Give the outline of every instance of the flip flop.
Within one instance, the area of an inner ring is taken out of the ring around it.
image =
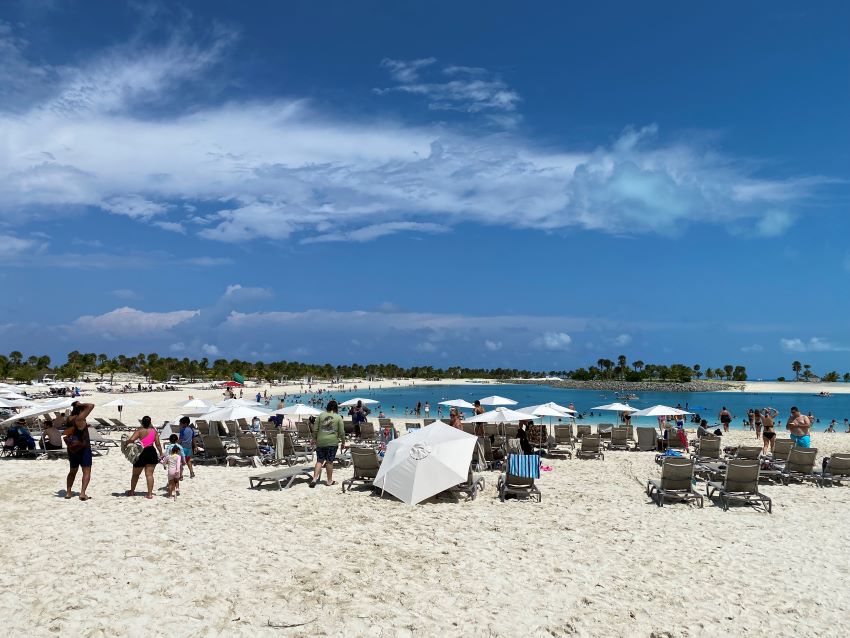
[[[310,489],[311,488],[315,488],[316,484],[317,484],[316,482],[311,480],[309,484]]]
[[[69,500],[73,498],[73,494],[68,494],[64,496],[65,501],[66,500]]]
[[[130,496],[135,496],[135,491],[133,490],[126,490],[125,492],[125,496],[132,497]]]
[[[92,497],[88,496],[81,496],[78,498],[82,501],[92,500],[91,499]]]
[[[328,487],[329,486],[335,486],[337,483],[338,482],[334,481],[330,483],[326,483]]]

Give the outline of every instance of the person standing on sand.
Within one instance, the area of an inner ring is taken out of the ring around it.
[[[751,407],[747,413],[747,422],[751,431],[755,430],[755,415],[754,411]]]
[[[728,411],[724,405],[718,415],[719,420],[723,427],[724,432],[729,432],[729,425],[732,419],[731,415]]]
[[[457,429],[462,430],[462,421],[458,411],[456,408],[452,407],[450,411],[449,425]]]
[[[131,436],[127,441],[128,444],[137,440],[141,442],[143,449],[141,454],[133,465],[130,488],[125,494],[129,496],[134,496],[136,487],[143,469],[146,476],[147,490],[146,499],[152,499],[154,486],[154,471],[160,459],[164,454],[160,437],[149,416],[144,416],[141,421],[141,425]]]
[[[481,405],[479,400],[475,400],[473,406],[474,404],[473,412],[473,416],[476,416],[484,413],[486,411],[485,410]]]
[[[424,405],[424,417],[429,419],[430,415],[430,406],[429,402],[425,401],[427,402]]]
[[[80,501],[86,501],[92,498],[87,495],[87,489],[90,482],[92,463],[92,452],[88,430],[87,417],[95,407],[93,404],[76,401],[72,404],[71,413],[66,422],[67,427],[64,433],[68,454],[70,468],[66,481],[66,488],[65,499],[72,499],[72,490],[78,469],[82,467],[82,479],[79,497]]]
[[[762,412],[757,408],[754,412],[754,422],[757,440],[762,440]]]
[[[327,479],[326,483],[329,487],[335,484],[332,477],[333,473],[333,465],[335,458],[338,444],[342,451],[345,447],[345,436],[344,421],[338,413],[338,402],[332,399],[327,404],[326,411],[316,417],[314,429],[314,441],[316,448],[316,461],[313,478],[310,482],[310,487],[314,488],[320,478],[322,467],[326,468]]]
[[[190,425],[190,421],[189,417],[185,416],[180,419],[179,441],[182,448],[186,466],[190,472],[190,479],[195,477],[192,459],[194,452],[194,441],[196,434],[194,428]]]
[[[811,440],[809,432],[811,427],[811,418],[801,414],[796,406],[791,408],[791,415],[787,422],[786,428],[790,431],[790,437],[796,446],[806,448],[810,448],[811,444]]]
[[[778,410],[768,407],[762,411],[763,434],[762,437],[764,447],[763,448],[764,455],[768,453],[772,454],[775,446],[775,441],[776,433],[774,429],[774,420],[778,414]]]

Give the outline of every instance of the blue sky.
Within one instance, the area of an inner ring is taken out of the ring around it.
[[[0,9],[0,267],[0,348],[61,357],[70,350],[341,362],[381,361],[561,369],[586,365],[601,357],[708,365],[743,363],[756,377],[785,374],[794,358],[813,364],[815,371],[850,369],[848,216],[850,12],[845,3],[593,3],[538,3],[532,10],[512,2],[429,3],[329,2],[134,2],[42,0],[4,3]]]

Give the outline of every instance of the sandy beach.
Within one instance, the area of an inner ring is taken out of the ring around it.
[[[608,452],[604,461],[546,460],[553,469],[541,478],[542,503],[497,500],[495,472],[486,473],[487,487],[476,501],[431,500],[414,508],[362,488],[343,494],[339,486],[309,489],[304,481],[285,491],[247,489],[252,467],[201,466],[194,480],[184,480],[179,499],[125,497],[131,467],[118,451],[95,459],[89,502],[63,499],[67,461],[4,460],[0,465],[0,558],[0,607],[8,635],[137,636],[166,633],[177,636],[362,636],[575,635],[591,636],[842,635],[850,600],[839,576],[850,571],[850,559],[843,550],[850,538],[845,522],[850,493],[847,486],[821,489],[813,485],[763,486],[775,502],[772,516],[740,506],[726,512],[708,502],[704,509],[678,504],[657,508],[644,494],[646,479],[660,474],[652,453]],[[157,422],[173,416],[173,407],[187,392],[134,394],[145,406],[125,408],[125,422],[147,413]],[[850,450],[848,436],[816,433],[813,444],[821,454]],[[753,433],[732,432],[725,439],[731,443],[754,441]],[[157,469],[158,494],[164,494],[165,472]],[[88,397],[99,405],[115,396],[95,394]],[[337,482],[351,475],[350,468],[335,472]],[[114,416],[114,410],[101,409],[92,415]]]

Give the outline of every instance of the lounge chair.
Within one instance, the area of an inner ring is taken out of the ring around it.
[[[308,480],[312,478],[312,470],[306,466],[281,468],[265,474],[250,476],[249,479],[251,489],[258,488],[267,483],[272,483],[277,485],[278,490],[280,490],[291,487],[296,478],[304,475]]]
[[[839,484],[844,480],[850,480],[850,454],[844,453],[834,453],[827,461],[826,466],[823,472],[819,473],[822,484],[826,482],[832,485],[837,483]]]
[[[388,418],[380,418],[379,417],[378,422],[380,428],[387,427],[393,426],[392,419]]]
[[[196,428],[201,437],[210,435],[210,426],[208,421],[199,419],[194,422],[195,429]]]
[[[296,435],[297,439],[304,441],[311,441],[313,435],[310,426],[309,422],[298,421],[295,425],[296,427]]]
[[[309,462],[312,457],[312,451],[304,445],[296,445],[292,439],[292,435],[288,432],[283,432],[278,435],[277,443],[275,446],[275,462],[283,461],[290,466],[300,461]]]
[[[748,459],[732,459],[727,462],[725,477],[723,481],[706,481],[706,492],[709,499],[716,493],[719,497],[724,511],[728,511],[730,500],[742,500],[751,505],[762,504],[768,513],[772,513],[772,502],[770,498],[760,493],[758,489],[759,485],[760,461]]]
[[[425,418],[422,425],[427,426],[435,422],[436,422],[437,419],[431,418]]]
[[[656,451],[658,438],[656,429],[652,427],[637,427],[637,440],[636,449],[640,451]]]
[[[791,450],[787,461],[781,469],[780,478],[785,485],[789,484],[791,480],[802,482],[808,480],[813,482],[817,485],[822,486],[819,474],[815,473],[814,466],[817,454],[817,448],[804,448],[794,446]]]
[[[604,455],[602,451],[602,444],[600,435],[587,434],[582,437],[580,447],[575,456],[580,459],[593,459],[604,460]]]
[[[374,424],[369,422],[361,423],[360,431],[360,440],[364,442],[376,442],[378,438],[377,432]]]
[[[580,439],[587,435],[592,434],[591,425],[577,425],[577,438]]]
[[[484,436],[488,438],[492,436],[494,437],[499,435],[499,425],[495,423],[485,423],[483,426]]]
[[[371,487],[381,464],[381,459],[374,448],[366,447],[352,447],[350,450],[354,474],[351,478],[342,481],[342,491],[350,490],[355,482],[361,482]]]
[[[703,437],[699,440],[699,444],[692,456],[694,461],[703,463],[719,461],[721,457],[721,439],[718,437]]]
[[[553,428],[553,433],[556,445],[561,446],[568,446],[572,449],[575,449],[575,437],[573,433],[573,426],[568,424],[566,425],[555,425]]]
[[[791,450],[794,446],[793,440],[789,438],[774,438],[774,448],[772,453],[774,465],[781,465],[787,462]]]
[[[533,498],[537,498],[538,502],[542,502],[542,495],[539,489],[535,484],[535,477],[539,477],[539,457],[535,455],[520,455],[510,454],[505,465],[506,471],[500,475],[497,486],[500,500],[504,502],[507,496],[511,494]]]
[[[410,432],[412,430],[417,430],[422,428],[421,424],[417,422],[405,422],[405,430],[406,432]],[[385,426],[382,426],[382,430],[383,428]]]
[[[227,432],[226,437],[227,438],[235,441],[240,431],[237,424],[235,420],[227,420],[223,422]]]
[[[611,429],[611,439],[608,445],[609,449],[614,450],[629,450],[631,441],[628,435],[628,428],[624,426],[620,427],[616,426]]]
[[[506,438],[516,438],[518,430],[518,425],[514,424],[504,423],[503,426],[503,436]]]
[[[665,499],[674,499],[684,502],[697,501],[701,509],[703,505],[703,497],[693,489],[693,483],[694,461],[682,458],[668,457],[663,461],[661,479],[649,479],[646,488],[646,494],[661,508]]]
[[[615,425],[611,423],[599,423],[597,426],[597,434],[599,434],[601,438],[606,439],[610,439],[612,435],[612,431]]]
[[[89,439],[93,452],[98,454],[102,452],[107,454],[110,448],[119,446],[118,441],[104,437],[103,434],[93,427],[89,427]]]
[[[485,478],[479,474],[474,473],[472,467],[470,467],[466,481],[451,488],[447,492],[454,495],[461,494],[465,495],[468,500],[475,500],[477,493],[483,491],[485,487]]]
[[[763,446],[739,446],[733,458],[753,460],[759,460],[763,450]]]
[[[665,449],[684,450],[685,446],[678,436],[676,428],[669,428],[667,431],[667,438],[664,440],[665,444]]]
[[[470,434],[475,434],[475,424],[473,423],[462,423],[462,430],[467,433]]]
[[[115,418],[108,419],[113,423],[113,427],[117,430],[122,431],[134,431],[138,428],[127,425],[119,419]]]
[[[94,419],[98,425],[101,430],[106,431],[111,431],[115,429],[115,425],[103,418],[98,417],[94,417]],[[54,422],[54,424],[59,430],[60,425]]]
[[[261,451],[254,433],[242,433],[237,438],[239,450],[238,451],[240,457],[247,458],[257,457],[263,465],[268,464],[273,460],[273,455]]]
[[[204,455],[199,459],[196,456],[196,462],[199,460],[206,462],[211,461],[217,463],[221,461],[226,461],[227,453],[222,440],[218,435],[207,435],[202,438],[204,449]]]

